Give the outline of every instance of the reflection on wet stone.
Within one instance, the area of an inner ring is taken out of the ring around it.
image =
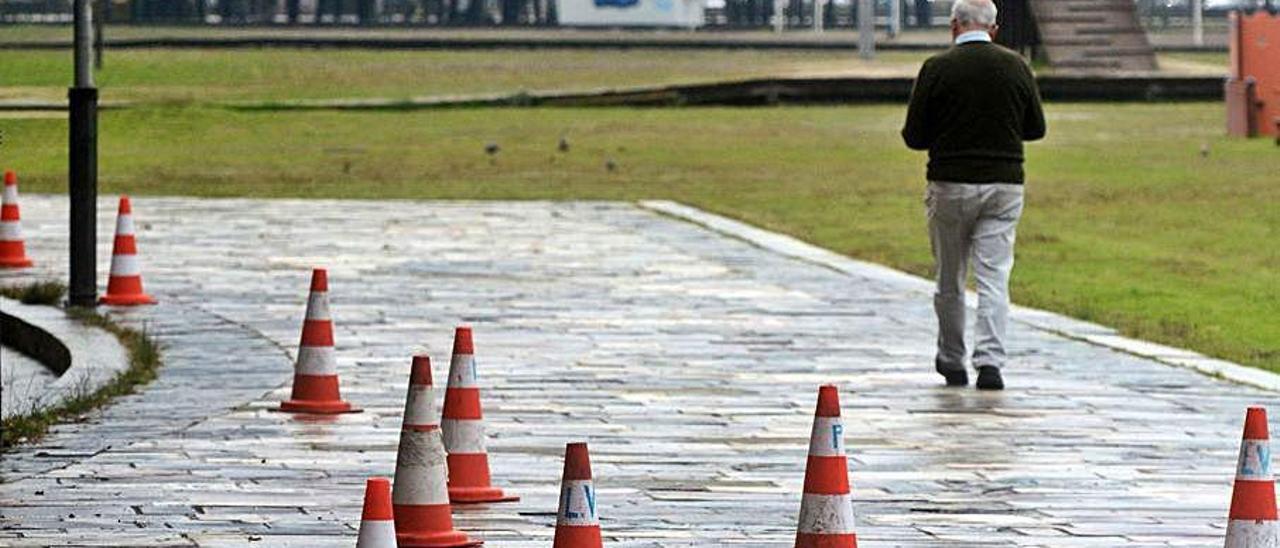
[[[497,546],[546,546],[554,529],[564,442],[589,440],[604,534],[621,546],[787,546],[795,537],[817,384],[839,383],[859,542],[868,546],[1116,546],[1221,545],[1245,405],[1277,405],[1277,396],[1014,324],[1005,394],[944,389],[932,368],[933,322],[929,297],[871,275],[846,275],[621,203],[505,203],[211,200],[148,197],[134,200],[147,289],[163,301],[153,309],[112,311],[120,320],[148,328],[164,345],[165,368],[159,381],[82,422],[57,427],[47,440],[0,458],[0,545],[80,544],[246,546],[351,546],[367,476],[392,476],[402,444],[401,464],[444,465],[444,454],[421,447],[419,435],[400,440],[409,355],[427,351],[443,379],[454,326],[469,322],[475,329],[493,484],[523,497],[519,503],[455,509],[456,526]],[[328,266],[342,396],[367,411],[312,423],[270,410],[287,396],[310,267]],[[28,252],[37,258],[65,256],[65,197],[27,195],[22,205]],[[110,234],[112,215],[103,215],[99,234]],[[3,272],[0,283],[33,274]]]

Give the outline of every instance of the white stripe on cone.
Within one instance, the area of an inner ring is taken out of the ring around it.
[[[141,270],[140,261],[137,255],[133,254],[113,254],[111,264],[111,276],[116,277],[140,276]]]
[[[0,223],[0,241],[18,241],[22,240],[22,232],[20,222],[16,221],[4,221]]]
[[[116,236],[135,235],[135,226],[132,217],[132,213],[128,214],[122,214],[117,216]]]
[[[451,454],[477,454],[486,453],[486,438],[482,422],[478,420],[450,419],[442,419],[441,424],[445,445]]]
[[[407,394],[403,422],[404,426],[419,426],[436,425],[435,400],[435,392],[432,385],[416,384],[411,384]]]
[[[335,351],[331,346],[316,347],[310,346],[300,346],[295,369],[296,374],[319,376],[337,375]]]
[[[314,291],[309,294],[306,310],[305,320],[331,320],[327,296],[327,292],[319,291]]]
[[[588,526],[599,525],[599,520],[596,509],[596,495],[592,480],[563,480],[562,485],[560,502],[557,519],[557,525],[568,526]]]
[[[403,430],[401,433],[393,489],[393,504],[402,505],[437,505],[449,503],[447,484],[447,466],[446,455],[438,430],[423,431]]]
[[[457,388],[478,388],[478,383],[474,355],[468,354],[454,354],[451,360],[448,387]]]
[[[852,508],[852,499],[851,494],[837,495],[810,494],[806,492],[803,497],[798,529],[799,533],[818,534],[855,534],[854,516]]]
[[[1246,440],[1242,441],[1238,462],[1238,467],[1236,479],[1240,480],[1261,481],[1273,481],[1269,445],[1269,440]]]
[[[396,548],[397,544],[393,520],[362,520],[359,530],[356,548]]]
[[[1277,521],[1231,520],[1228,525],[1225,548],[1269,548],[1280,546],[1280,528]]]
[[[842,456],[846,454],[843,439],[844,427],[841,417],[815,417],[811,434],[809,456]]]
[[[4,185],[2,204],[17,204],[18,200],[17,184],[14,185]]]

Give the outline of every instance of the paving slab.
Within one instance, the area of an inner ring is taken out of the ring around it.
[[[613,546],[786,546],[793,541],[816,389],[823,382],[841,386],[861,546],[1161,546],[1218,544],[1223,531],[1245,406],[1280,403],[1280,395],[1112,349],[1021,321],[1012,326],[1007,392],[991,393],[943,388],[931,368],[934,320],[916,279],[850,263],[840,268],[626,203],[219,200],[147,197],[133,200],[145,283],[161,305],[110,311],[118,320],[145,327],[162,343],[165,368],[156,383],[100,412],[56,429],[45,441],[2,456],[0,472],[0,545],[353,546],[365,477],[392,474],[411,353],[429,352],[443,381],[454,325],[474,326],[495,482],[523,498],[519,503],[457,508],[456,523],[494,546],[544,546],[551,540],[564,442],[590,442],[605,535]],[[328,266],[343,394],[366,412],[321,419],[272,412],[286,396],[305,303],[310,267]],[[65,198],[25,195],[22,207],[29,252],[42,266],[23,274],[3,273],[0,283],[62,274],[65,263]],[[105,280],[114,206],[104,197],[100,222],[100,279]]]

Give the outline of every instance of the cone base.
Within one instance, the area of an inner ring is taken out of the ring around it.
[[[0,258],[0,268],[24,268],[32,266],[34,264],[32,260],[24,256],[25,257],[13,258]]]
[[[281,412],[319,414],[330,414],[357,413],[363,410],[353,406],[348,402],[340,400],[326,401],[294,400],[287,400],[282,402],[279,408],[275,410]]]
[[[482,546],[484,541],[471,539],[465,533],[458,531],[443,531],[441,532],[413,533],[397,533],[396,540],[399,548],[452,548]]]
[[[795,548],[857,548],[857,540],[855,534],[824,534],[798,533],[795,544]]]
[[[520,496],[506,495],[501,489],[493,487],[449,487],[449,494],[450,502],[454,504],[475,504],[488,503],[511,502],[520,500]]]
[[[101,296],[98,303],[111,306],[131,306],[156,304],[156,300],[149,295],[141,293],[137,294],[109,294]]]
[[[594,548],[603,546],[601,529],[599,525],[583,526],[569,526],[559,525],[556,529],[553,541],[553,548]]]

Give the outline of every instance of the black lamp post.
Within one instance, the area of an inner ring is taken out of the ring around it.
[[[97,121],[98,93],[93,78],[93,48],[92,0],[74,0],[74,85],[69,90],[69,201],[70,205],[69,256],[70,273],[69,280],[69,305],[77,307],[92,307],[97,301],[96,283]]]

